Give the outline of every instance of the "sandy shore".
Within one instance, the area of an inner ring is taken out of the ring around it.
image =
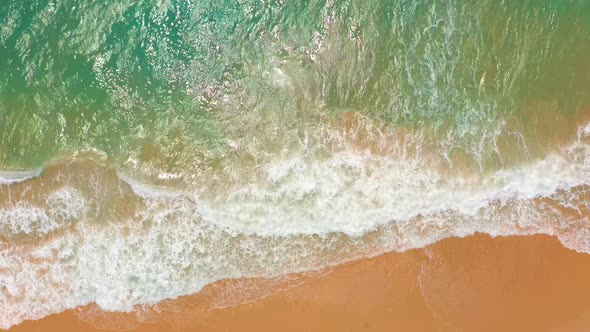
[[[136,327],[132,331],[438,331],[587,331],[590,324],[590,255],[574,252],[563,247],[555,238],[547,236],[507,237],[494,238],[479,234],[471,237],[447,239],[426,248],[400,253],[391,253],[342,265],[317,276],[293,277],[284,282],[257,280],[251,281],[230,280],[217,283],[192,296],[167,302],[163,307],[170,309],[159,313],[149,312],[143,323],[138,323],[135,314],[106,314],[92,306],[82,309],[72,310],[36,321],[28,321],[14,327],[9,331],[101,331],[94,326],[78,318],[88,319],[100,326]],[[214,303],[224,296],[231,296],[242,287],[254,285],[266,291],[279,289],[277,293],[255,301],[221,309],[206,310],[198,303]]]

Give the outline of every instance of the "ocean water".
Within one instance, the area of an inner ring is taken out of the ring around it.
[[[160,0],[88,1],[84,0],[0,1],[0,329],[94,302],[105,311],[123,311],[198,292],[206,285],[225,278],[282,276],[287,273],[311,271],[358,258],[424,246],[447,237],[484,232],[492,235],[555,234],[566,247],[590,253],[590,1],[542,0],[533,1],[333,0],[222,1]]]

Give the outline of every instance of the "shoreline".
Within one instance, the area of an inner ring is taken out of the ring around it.
[[[105,331],[79,319],[89,320],[99,327],[116,327],[120,330],[143,332],[160,331],[284,331],[384,331],[396,328],[402,331],[454,331],[458,329],[483,331],[502,330],[528,330],[575,331],[582,330],[590,324],[590,288],[585,286],[590,277],[590,255],[565,248],[555,237],[542,235],[493,237],[480,233],[463,238],[448,238],[421,249],[387,253],[376,257],[346,263],[315,274],[288,275],[284,278],[223,280],[207,286],[198,294],[160,302],[160,312],[150,311],[141,313],[143,323],[138,322],[136,313],[106,313],[92,305],[48,316],[36,321],[26,321],[9,329],[10,332],[75,330],[80,331]],[[237,301],[236,297],[251,296],[253,291],[260,291],[261,299],[253,297],[244,303],[211,310],[202,304],[221,300]]]

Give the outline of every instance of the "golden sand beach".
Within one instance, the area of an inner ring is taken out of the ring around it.
[[[556,238],[544,235],[499,237],[478,234],[465,238],[452,238],[443,240],[426,248],[399,253],[395,252],[338,266],[316,277],[303,277],[301,285],[281,290],[275,294],[256,301],[220,309],[187,311],[182,313],[164,312],[157,314],[151,323],[137,324],[131,331],[143,332],[154,331],[569,331],[586,331],[590,323],[590,287],[586,287],[590,276],[590,256],[564,248]],[[104,331],[78,318],[81,312],[87,314],[88,308],[71,310],[36,321],[28,321],[12,328],[10,332],[41,331]],[[133,327],[134,314],[104,313],[103,321],[94,317],[92,323],[104,326]],[[195,306],[195,300],[207,301],[200,293],[192,296],[174,300],[177,304],[190,303]],[[230,287],[239,281],[225,280],[209,287]],[[206,287],[201,293],[209,292]]]

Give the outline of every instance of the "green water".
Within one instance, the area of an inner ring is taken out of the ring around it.
[[[308,129],[314,137],[314,128],[352,111],[391,128],[401,127],[424,130],[435,140],[445,140],[448,153],[466,156],[483,168],[498,167],[507,157],[498,153],[498,139],[518,132],[528,139],[522,148],[533,154],[543,152],[544,136],[573,135],[577,116],[590,106],[590,1],[285,1],[26,1],[4,0],[0,5],[0,168],[26,169],[41,166],[65,153],[92,151],[102,154],[108,162],[150,175],[163,172],[188,172],[195,174],[224,166],[234,154],[231,141],[254,153],[279,151]],[[543,129],[539,124],[545,116],[568,119],[562,129]],[[504,145],[522,144],[510,139]]]

